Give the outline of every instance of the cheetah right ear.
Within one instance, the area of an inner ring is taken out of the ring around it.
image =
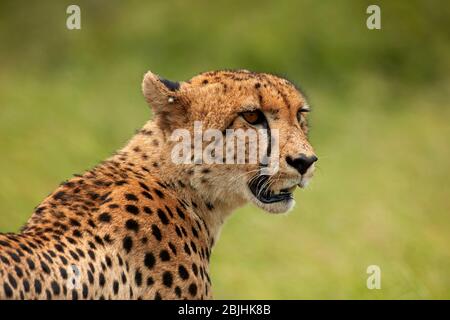
[[[164,79],[155,74],[150,71],[148,71],[144,76],[142,84],[142,90],[145,98],[147,102],[151,105],[155,112],[161,111],[166,105],[173,104],[179,102],[179,95],[180,83]]]

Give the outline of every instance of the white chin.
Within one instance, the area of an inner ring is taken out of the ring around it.
[[[295,204],[295,200],[293,199],[286,200],[273,203],[264,203],[259,200],[252,194],[249,196],[251,197],[251,201],[260,208],[268,212],[277,214],[286,213],[291,210],[294,206]]]

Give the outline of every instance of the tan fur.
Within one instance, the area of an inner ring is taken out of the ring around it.
[[[169,139],[174,129],[184,128],[192,132],[194,120],[203,120],[203,129],[249,128],[249,124],[239,116],[240,112],[256,107],[264,112],[272,128],[280,131],[280,170],[271,179],[271,188],[278,191],[287,186],[301,184],[312,176],[313,166],[302,176],[284,160],[286,156],[313,155],[313,150],[307,140],[306,118],[298,123],[297,110],[307,105],[305,98],[289,81],[272,75],[239,70],[206,72],[180,84],[174,89],[164,84],[159,77],[150,72],[145,75],[142,86],[145,99],[153,107],[154,117],[130,141],[122,150],[95,168],[64,183],[39,205],[20,234],[0,234],[0,298],[17,299],[183,299],[206,299],[212,297],[209,275],[209,257],[224,220],[233,210],[249,201],[269,212],[286,212],[293,204],[263,204],[250,194],[247,183],[258,165],[212,164],[195,164],[179,165],[172,162],[170,156],[175,143]],[[72,264],[80,272],[79,276],[74,274]],[[76,279],[74,288],[71,282]]]

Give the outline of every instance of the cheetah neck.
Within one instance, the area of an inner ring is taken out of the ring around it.
[[[227,217],[238,207],[244,204],[242,200],[223,197],[226,200],[221,200],[215,195],[208,193],[210,189],[204,180],[201,168],[195,165],[186,165],[174,164],[171,160],[171,150],[168,142],[169,138],[153,121],[149,121],[129,142],[114,158],[122,162],[128,161],[142,167],[145,174],[152,180],[156,179],[166,184],[169,189],[173,190],[178,199],[182,200],[191,208],[190,212],[194,217],[203,220],[209,231],[209,245],[213,246],[220,234],[221,228]]]

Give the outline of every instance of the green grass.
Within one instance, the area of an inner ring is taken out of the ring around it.
[[[450,96],[448,26],[443,3],[419,1],[382,2],[383,31],[368,31],[365,27],[365,1],[340,4],[330,1],[286,1],[276,5],[268,1],[194,2],[154,2],[144,5],[136,1],[126,4],[110,1],[95,5],[91,2],[81,1],[83,19],[81,31],[66,31],[64,8],[70,3],[62,1],[20,6],[14,2],[0,4],[0,36],[4,50],[0,50],[0,138],[2,154],[0,158],[0,232],[16,231],[29,217],[34,207],[63,180],[96,164],[121,146],[151,115],[140,93],[140,80],[148,68],[174,79],[183,79],[204,70],[236,67],[285,74],[306,89],[313,106],[311,140],[320,158],[318,169],[310,187],[296,192],[297,206],[288,216],[272,216],[250,205],[237,211],[226,224],[212,258],[212,275],[215,298],[332,299],[381,299],[450,298],[450,205],[449,100]],[[366,289],[366,267],[373,264],[380,265],[382,273],[382,290]]]

